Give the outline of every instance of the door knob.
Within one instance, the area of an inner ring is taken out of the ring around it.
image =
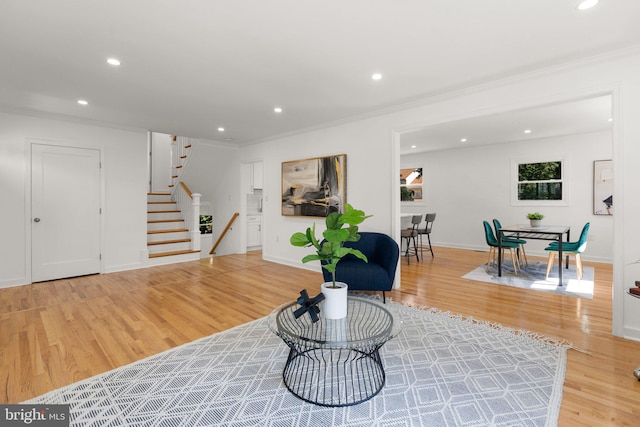
[[[34,218],[34,222],[40,222],[40,218],[36,218],[38,217]]]

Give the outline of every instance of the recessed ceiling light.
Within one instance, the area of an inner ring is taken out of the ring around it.
[[[108,58],[107,61],[108,64],[115,66],[119,66],[121,64],[119,60],[115,58]]]
[[[381,80],[382,78],[382,74],[380,73],[376,73],[372,74],[371,78],[374,80]]]
[[[274,110],[275,113],[281,113],[283,111],[281,107],[275,107]]]
[[[224,132],[225,129],[222,127],[218,127],[217,131],[218,130],[220,132]]]
[[[599,1],[600,0],[582,0],[584,1],[580,2],[577,8],[577,9],[582,10],[586,10],[591,8],[597,5]]]
[[[83,105],[88,105],[88,101],[81,99],[77,101],[78,104]]]
[[[609,118],[608,121],[608,122],[612,122],[613,120],[613,118]]]
[[[417,148],[417,146],[415,145],[411,145],[412,150],[413,149]]]
[[[467,142],[467,139],[466,138],[462,138],[461,137],[460,142],[465,143],[463,142]]]
[[[233,138],[224,138],[225,141],[233,141]]]
[[[529,129],[525,130],[524,131],[525,134],[529,134],[533,131]]]

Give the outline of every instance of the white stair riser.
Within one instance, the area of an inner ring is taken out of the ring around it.
[[[185,254],[172,256],[152,258],[148,259],[148,265],[151,266],[163,265],[181,262],[200,260],[200,253],[193,253],[191,254]]]
[[[150,254],[164,252],[169,252],[185,250],[191,250],[191,242],[182,242],[180,243],[176,243],[156,245],[152,245],[148,246],[148,251]]]
[[[148,202],[171,202],[171,196],[169,195],[147,195],[147,198]]]
[[[178,219],[183,219],[182,217],[182,213],[180,212],[164,212],[162,213],[148,213],[147,215],[147,219],[150,220],[157,220]]]
[[[177,222],[170,222],[152,223],[148,223],[147,227],[148,231],[161,230],[181,229],[186,228],[184,221],[181,221]]]
[[[147,234],[147,242],[153,242],[171,240],[190,238],[190,232],[173,232],[171,233],[167,233]]]

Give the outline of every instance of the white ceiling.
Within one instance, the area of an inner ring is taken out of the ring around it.
[[[382,109],[507,76],[634,45],[640,40],[640,0],[605,0],[589,11],[576,11],[577,0],[224,0],[0,0],[0,110],[73,119],[223,141],[227,137],[238,143],[256,141],[369,114]],[[120,58],[122,65],[116,68],[105,64],[108,57]],[[374,82],[369,76],[380,71],[384,79]],[[90,105],[78,106],[77,99],[86,99]],[[277,115],[272,110],[279,105],[285,111]]]
[[[402,134],[400,146],[401,155],[419,152],[471,147],[475,146],[513,142],[610,130],[612,128],[611,95],[603,96],[498,114],[482,116],[434,125],[418,131]],[[531,131],[525,134],[525,130]]]

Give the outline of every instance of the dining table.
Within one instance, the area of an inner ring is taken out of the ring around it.
[[[498,276],[502,277],[502,240],[508,237],[521,239],[525,239],[554,241],[558,241],[558,257],[559,261],[558,266],[558,274],[559,286],[563,285],[562,269],[563,243],[568,243],[570,238],[570,227],[562,225],[543,225],[535,227],[528,224],[516,224],[503,227],[497,232],[498,248]],[[569,257],[567,254],[566,259],[566,269],[569,269]],[[566,235],[566,240],[563,239]]]

